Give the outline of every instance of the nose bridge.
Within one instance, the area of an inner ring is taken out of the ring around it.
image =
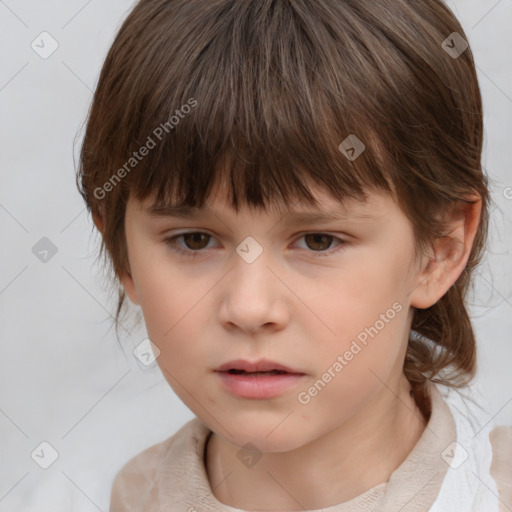
[[[255,294],[260,292],[270,284],[268,281],[271,273],[267,267],[271,265],[269,260],[270,250],[266,249],[252,236],[247,236],[236,248],[235,267],[233,272],[231,285],[238,288],[244,293],[247,289],[252,290]]]
[[[269,269],[275,266],[272,262],[271,251],[266,249],[254,238],[249,236],[237,246],[232,270],[229,275],[224,289],[223,300],[223,305],[221,309],[221,321],[236,325],[243,330],[252,332],[257,330],[260,326],[271,323],[279,323],[283,321],[282,313],[284,308],[279,306],[280,295],[284,290],[279,291],[279,283]]]

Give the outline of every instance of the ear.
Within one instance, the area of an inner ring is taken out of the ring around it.
[[[124,289],[126,294],[135,305],[139,305],[140,304],[138,295],[133,278],[129,271],[119,278],[122,285]]]
[[[98,212],[97,211],[92,213],[92,218],[95,225],[98,230],[101,234],[103,234],[104,228],[104,224],[102,215]]]
[[[472,195],[464,202],[457,202],[453,207],[450,213],[445,216],[445,221],[449,230],[447,235],[434,241],[433,248],[433,254],[424,257],[421,266],[421,270],[416,277],[416,286],[411,294],[411,306],[421,309],[429,308],[442,298],[449,289],[457,280],[466,267],[480,221],[482,204],[481,197]]]
[[[134,304],[139,305],[139,301],[137,292],[135,286],[134,281],[130,272],[126,272],[123,276],[119,277],[119,279],[127,295]],[[104,227],[104,223],[102,215],[98,211],[92,214],[93,221],[95,225],[99,232],[103,235]]]

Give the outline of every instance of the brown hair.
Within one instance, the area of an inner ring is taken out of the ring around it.
[[[482,199],[482,217],[466,269],[445,295],[431,308],[415,311],[404,370],[418,400],[424,396],[424,382],[431,380],[454,386],[466,385],[477,369],[475,337],[465,303],[472,272],[482,256],[487,234],[489,193],[481,162],[483,129],[481,97],[470,47],[457,57],[443,49],[443,42],[456,31],[462,41],[467,37],[453,14],[441,1],[369,0],[141,0],[125,20],[106,58],[90,111],[76,181],[90,212],[103,217],[104,229],[100,251],[116,277],[129,271],[124,226],[125,207],[130,194],[140,200],[151,198],[158,204],[167,200],[201,208],[217,182],[229,184],[231,205],[238,211],[240,204],[264,208],[296,198],[316,205],[306,183],[319,184],[341,201],[347,196],[363,199],[368,189],[391,193],[413,225],[417,255],[426,250],[435,238],[444,235],[444,227],[435,216],[476,192]],[[366,147],[356,160],[345,157],[337,146],[353,133]],[[125,297],[121,286],[115,324],[116,328]],[[443,376],[439,373],[450,366],[452,372]]]

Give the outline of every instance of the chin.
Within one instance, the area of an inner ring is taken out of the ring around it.
[[[234,434],[233,439],[228,439],[226,440],[241,449],[245,449],[249,450],[253,447],[256,447],[258,451],[270,453],[282,453],[292,451],[298,448],[302,445],[299,439],[292,439],[288,436],[284,437],[275,436],[271,439],[267,436],[268,432],[262,433],[247,431],[241,433],[241,435]]]
[[[266,421],[262,421],[261,418],[257,421],[230,420],[228,426],[231,435],[229,438],[227,433],[217,430],[218,435],[231,444],[240,448],[243,448],[249,445],[255,446],[260,452],[269,452],[278,453],[291,451],[303,445],[306,441],[298,426],[290,424],[286,429],[283,424],[279,425],[283,418],[276,421],[275,416]]]

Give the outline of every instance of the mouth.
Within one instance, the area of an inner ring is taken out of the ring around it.
[[[243,360],[236,360],[224,364],[218,367],[215,371],[220,377],[225,389],[232,394],[244,399],[256,399],[262,400],[275,398],[289,392],[301,382],[306,373],[285,366],[279,363],[266,360],[262,360],[255,362],[251,362]]]
[[[278,370],[262,371],[248,372],[244,370],[235,369],[231,369],[226,372],[233,375],[235,375],[256,376],[277,375],[282,375],[290,373],[288,372]]]
[[[214,370],[217,372],[224,372],[236,375],[258,376],[259,375],[278,375],[287,374],[304,375],[304,372],[288,367],[280,363],[264,359],[258,361],[252,362],[246,360],[238,359],[223,364]]]

